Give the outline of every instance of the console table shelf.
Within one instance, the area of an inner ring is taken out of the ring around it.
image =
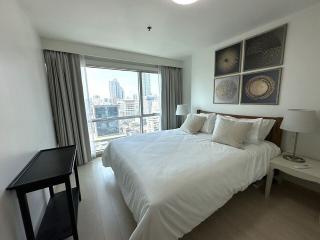
[[[7,188],[7,190],[15,190],[18,198],[27,240],[53,240],[64,239],[70,236],[77,240],[78,239],[77,224],[78,205],[81,200],[81,196],[77,166],[75,162],[76,156],[76,145],[71,146],[42,150],[37,153],[22,171],[18,175]],[[26,194],[44,188],[49,188],[50,198],[44,215],[36,237],[34,233],[29,210]],[[52,186],[65,183],[66,191],[55,193]],[[73,171],[75,176],[76,188],[71,187],[70,177]]]
[[[51,198],[46,209],[46,211],[41,223],[36,239],[37,240],[47,240],[64,239],[72,235],[72,229],[69,214],[68,208],[67,195],[65,191],[54,194],[54,198]],[[73,188],[72,191],[75,213],[76,221],[77,219],[77,212],[78,206],[79,192],[77,188]]]

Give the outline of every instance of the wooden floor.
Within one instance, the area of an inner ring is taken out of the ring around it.
[[[263,189],[258,189],[251,187],[245,191],[236,195],[223,207],[216,212],[209,218],[184,237],[183,240],[302,240],[320,240],[320,226],[319,222],[320,204],[320,195],[288,183],[284,183],[280,185],[274,184],[269,201],[264,199]],[[83,198],[79,208],[78,229],[80,240],[128,240],[132,232],[135,228],[136,224],[122,197],[121,193],[116,183],[112,170],[109,168],[102,167],[101,160],[96,160],[88,164],[79,168],[80,180]]]

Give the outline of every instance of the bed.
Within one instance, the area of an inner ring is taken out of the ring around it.
[[[267,139],[259,144],[251,144],[244,146],[243,150],[210,141],[212,135],[201,133],[192,135],[177,129],[122,138],[112,141],[105,150],[103,156],[103,166],[112,168],[123,196],[137,223],[136,227],[129,240],[175,240],[180,238],[198,225],[226,203],[236,193],[244,190],[252,183],[266,176],[270,160],[280,154],[281,131],[279,127],[282,120],[281,118],[274,118],[276,122]],[[239,116],[231,115],[235,117],[245,117]]]

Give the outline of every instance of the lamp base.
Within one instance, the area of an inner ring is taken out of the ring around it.
[[[295,156],[296,155],[284,154],[282,157],[287,160],[298,163],[304,163],[306,162],[303,158]]]

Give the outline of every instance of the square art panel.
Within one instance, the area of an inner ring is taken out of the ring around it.
[[[265,71],[248,74],[243,75],[242,80],[241,104],[258,104],[277,105],[279,96],[282,69],[281,68]]]
[[[223,104],[238,104],[239,102],[239,93],[240,77],[239,75],[237,76],[233,76],[220,78],[216,78],[214,81],[214,103]]]
[[[238,43],[220,50],[216,51],[215,56],[215,76],[220,76],[229,74],[238,73],[240,72],[241,64],[241,55],[242,43]]]
[[[279,66],[283,64],[283,60],[287,28],[287,24],[267,32],[246,40],[245,42],[244,65],[244,71],[252,70],[261,68],[265,68],[275,66]]]

